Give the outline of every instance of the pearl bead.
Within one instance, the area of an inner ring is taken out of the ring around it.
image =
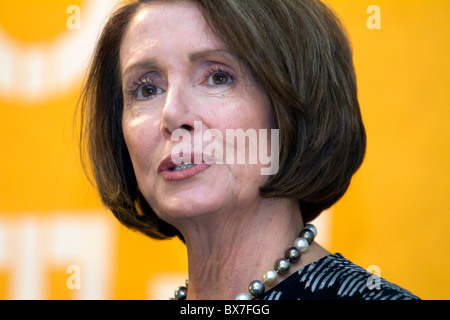
[[[311,244],[313,242],[314,238],[314,234],[311,230],[307,229],[304,229],[300,232],[299,237],[305,238],[308,242],[308,244]]]
[[[309,245],[308,241],[304,238],[299,238],[295,240],[295,247],[300,250],[301,253],[305,252],[308,249]]]
[[[260,281],[256,280],[252,282],[251,282],[249,286],[249,290],[250,294],[256,297],[264,293],[265,289],[264,283]]]
[[[301,254],[300,250],[295,247],[290,247],[292,248],[287,249],[285,253],[285,257],[287,260],[288,258],[291,263],[295,263],[298,262],[301,256]]]
[[[265,272],[263,276],[264,283],[271,285],[275,284],[278,280],[278,275],[276,271],[274,270],[269,270]]]
[[[243,293],[241,293],[237,295],[235,300],[251,300],[251,298],[249,294]]]
[[[185,287],[178,287],[175,291],[174,295],[176,300],[185,300],[187,295],[187,288]]]
[[[262,295],[265,291],[265,287],[264,283],[271,285],[275,284],[278,280],[278,274],[282,275],[288,272],[290,268],[290,263],[296,263],[300,258],[302,253],[306,251],[317,235],[317,230],[315,226],[308,223],[300,233],[298,238],[294,241],[294,247],[288,248],[285,253],[285,259],[278,259],[275,263],[274,270],[268,270],[263,275],[263,282],[256,280],[250,283],[249,288],[248,288],[251,295],[255,297]],[[186,279],[185,283],[186,287],[178,287],[175,291],[175,299],[180,300],[186,299],[187,295],[187,288],[189,283],[189,279]],[[245,293],[241,293],[236,296],[236,300],[251,300],[251,296]]]
[[[317,237],[317,229],[314,225],[310,224],[307,224],[305,227],[305,229],[308,229],[314,233],[314,237]]]
[[[275,269],[278,273],[282,275],[288,272],[290,268],[290,263],[288,259],[278,259],[275,263]]]

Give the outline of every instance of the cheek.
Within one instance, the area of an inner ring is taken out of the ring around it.
[[[154,162],[153,155],[158,154],[155,151],[159,134],[159,128],[156,126],[154,121],[149,117],[143,116],[131,118],[124,114],[122,125],[124,137],[133,165],[135,171],[138,179],[143,172],[147,172],[152,166]]]
[[[249,95],[253,97],[252,102],[252,113],[254,113],[254,117],[251,121],[256,122],[259,129],[271,129],[275,128],[275,124],[276,122],[274,116],[273,110],[271,105],[269,97],[263,92],[263,90],[258,87],[253,87]]]
[[[228,118],[229,127],[233,128],[252,129],[258,130],[259,129],[269,129],[274,128],[273,123],[274,123],[273,114],[269,98],[264,94],[262,90],[255,86],[246,89],[244,93],[234,99],[235,100],[233,104],[235,106],[229,113]]]
[[[224,136],[227,129],[242,129],[245,131],[248,129],[270,129],[275,128],[275,121],[272,109],[268,98],[264,95],[249,95],[236,96],[219,103],[215,102],[202,109],[202,120],[208,129],[219,129]],[[214,108],[210,107],[214,104]]]

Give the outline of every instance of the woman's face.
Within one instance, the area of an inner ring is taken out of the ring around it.
[[[172,141],[174,132],[181,128],[192,136],[192,154],[182,157],[198,157],[198,146],[194,148],[194,132],[201,133],[214,129],[223,134],[223,151],[228,158],[227,146],[236,143],[225,139],[227,129],[257,130],[273,128],[273,120],[269,99],[252,78],[251,74],[210,29],[196,6],[189,2],[165,4],[159,3],[143,6],[131,22],[121,45],[120,60],[124,98],[124,106],[122,123],[124,135],[140,190],[150,205],[161,218],[176,226],[179,220],[247,206],[260,199],[258,189],[266,183],[268,177],[260,173],[261,164],[250,164],[247,157],[244,164],[212,163],[203,153],[203,161],[192,167],[176,167],[170,154],[179,141]],[[204,148],[213,141],[205,139],[201,144]]]

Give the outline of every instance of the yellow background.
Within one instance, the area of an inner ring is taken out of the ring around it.
[[[365,268],[375,264],[383,277],[408,289],[423,299],[450,299],[449,217],[450,211],[450,62],[450,2],[446,0],[383,0],[369,1],[331,0],[330,4],[341,17],[348,31],[353,46],[361,107],[368,137],[367,157],[345,197],[324,216],[327,250],[338,252]],[[83,298],[106,299],[150,299],[158,297],[150,288],[159,288],[158,279],[179,280],[186,275],[186,254],[183,246],[178,240],[158,241],[147,239],[120,226],[101,206],[95,192],[89,185],[80,168],[72,124],[75,105],[80,89],[81,77],[68,80],[66,89],[32,92],[26,82],[22,84],[14,77],[9,83],[15,90],[0,90],[0,299],[72,299]],[[0,52],[13,42],[22,53],[37,46],[44,49],[67,34],[82,33],[87,26],[83,19],[90,1],[47,1],[1,1],[0,6],[0,31],[11,40],[0,42]],[[81,7],[81,29],[69,30],[65,22],[71,16],[65,11],[70,4]],[[381,29],[369,30],[365,22],[371,16],[366,11],[370,5],[378,5],[381,11]],[[70,289],[67,283],[71,274],[66,271],[69,265],[80,265],[81,289]],[[11,56],[18,70],[27,76],[26,64],[21,66],[21,54]],[[58,65],[51,64],[39,81],[49,81]],[[7,67],[7,62],[0,60],[0,66]]]

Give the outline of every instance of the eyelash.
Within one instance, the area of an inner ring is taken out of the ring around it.
[[[135,99],[137,98],[139,90],[143,88],[145,86],[154,86],[155,88],[159,88],[158,87],[150,77],[146,76],[139,78],[137,82],[133,82],[128,91],[130,97],[134,98]]]
[[[231,82],[232,82],[234,81],[234,77],[227,71],[220,67],[216,66],[211,66],[207,71],[204,77],[208,83],[210,77],[216,74],[224,74],[228,76]],[[215,87],[213,86],[221,87],[229,84],[228,82],[227,84],[221,85],[211,85],[207,84],[208,87]]]
[[[139,91],[145,86],[154,86],[157,90],[161,90],[149,76],[145,76],[140,78],[137,82],[133,82],[131,86],[128,91],[128,95],[134,99],[137,99]],[[229,77],[229,82],[233,82],[234,78],[229,72],[220,67],[216,66],[209,67],[204,76],[206,84],[204,84],[208,87],[222,87],[230,84],[229,83],[221,85],[210,85],[209,83],[210,77],[216,74],[223,74]],[[146,98],[151,100],[153,98]]]

